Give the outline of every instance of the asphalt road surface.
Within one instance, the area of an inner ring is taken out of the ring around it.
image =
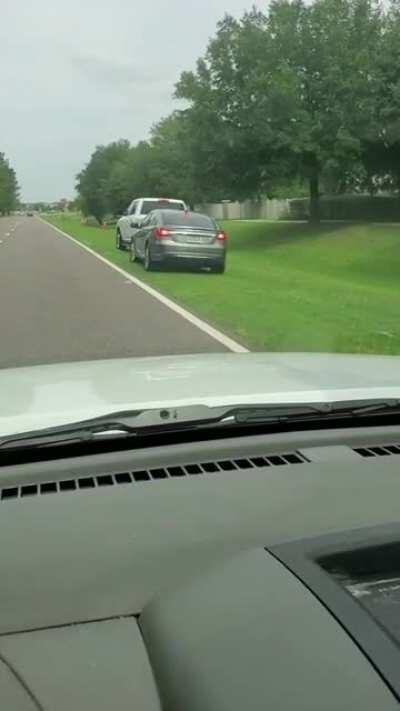
[[[79,360],[135,356],[219,352],[227,350],[223,345],[83,249],[36,218],[15,216],[8,218],[0,218],[0,367],[8,367]]]

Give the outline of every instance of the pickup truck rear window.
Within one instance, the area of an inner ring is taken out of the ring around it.
[[[164,200],[150,200],[142,202],[141,214],[147,214],[153,210],[157,209],[168,210],[180,210],[184,211],[185,207],[183,203]]]

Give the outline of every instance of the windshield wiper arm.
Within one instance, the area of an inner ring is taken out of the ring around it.
[[[90,419],[53,427],[21,433],[0,438],[0,450],[10,449],[42,447],[105,439],[132,437],[142,432],[156,431],[168,429],[177,429],[192,426],[199,422],[207,422],[215,416],[208,414],[214,409],[201,405],[196,406],[186,406],[179,408],[167,408],[116,412]],[[225,414],[226,408],[222,408]]]
[[[400,399],[357,400],[327,403],[271,404],[257,404],[215,407],[204,405],[182,406],[166,408],[118,412],[74,423],[7,436],[0,439],[0,450],[54,446],[103,439],[134,437],[143,434],[156,434],[162,432],[175,432],[181,430],[204,428],[217,426],[269,424],[310,420],[323,420],[327,418],[350,417],[354,418],[390,412],[400,414]]]

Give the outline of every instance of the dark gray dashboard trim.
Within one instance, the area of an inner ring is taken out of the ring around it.
[[[353,597],[349,594],[318,564],[318,560],[329,555],[400,541],[400,524],[393,524],[360,529],[276,545],[265,548],[303,583],[311,591],[336,619],[366,656],[396,697],[400,702],[400,649],[384,630]]]

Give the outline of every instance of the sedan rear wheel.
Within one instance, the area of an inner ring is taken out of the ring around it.
[[[224,261],[215,264],[212,268],[212,272],[216,273],[220,273],[220,274],[225,272],[225,260],[222,260]]]
[[[129,257],[129,261],[133,263],[133,262],[137,261],[137,255],[135,245],[133,237],[132,239],[130,249]]]
[[[154,263],[151,257],[149,244],[147,243],[145,248],[144,263],[144,268],[146,271],[150,271],[154,270]]]
[[[122,250],[123,248],[121,241],[121,236],[120,231],[121,230],[117,229],[116,236],[116,245],[117,249]]]

